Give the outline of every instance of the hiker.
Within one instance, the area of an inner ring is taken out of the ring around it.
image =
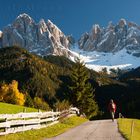
[[[109,110],[111,115],[112,121],[114,121],[115,114],[116,110],[116,105],[113,100],[114,99],[111,99],[109,104],[108,107]]]

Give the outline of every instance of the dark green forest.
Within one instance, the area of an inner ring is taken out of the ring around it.
[[[56,109],[56,104],[61,103],[65,104],[66,103],[71,104],[71,96],[69,88],[71,84],[71,74],[74,67],[76,67],[76,64],[66,58],[62,56],[51,56],[42,57],[32,54],[25,50],[19,47],[6,47],[0,49],[0,84],[5,83],[9,83],[13,80],[17,80],[19,84],[19,88],[23,93],[27,92],[32,100],[36,97],[41,98],[49,104],[50,108]],[[140,111],[139,107],[140,101],[140,68],[121,74],[117,75],[115,78],[111,78],[111,76],[104,73],[98,73],[92,70],[85,68],[88,74],[88,80],[93,90],[94,88],[93,96],[89,95],[95,100],[98,105],[100,114],[97,113],[97,118],[109,118],[109,113],[107,109],[108,103],[110,99],[114,99],[117,105],[117,112],[116,116],[117,118],[120,111],[125,117],[133,117],[140,118]]]

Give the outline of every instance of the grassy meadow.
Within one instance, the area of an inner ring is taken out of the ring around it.
[[[37,112],[38,110],[34,108],[31,108],[23,106],[16,105],[4,103],[0,102],[0,114],[13,114],[17,113],[22,112],[26,109],[26,112]]]
[[[118,119],[119,131],[120,129],[120,131],[127,140],[140,140],[140,120],[134,119]]]

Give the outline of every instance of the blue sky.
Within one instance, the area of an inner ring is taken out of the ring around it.
[[[102,27],[107,25],[109,21],[113,21],[113,23],[117,23],[120,18],[124,18],[129,21],[133,21],[137,23],[138,24],[140,24],[140,0],[0,0],[0,29],[2,30],[4,26],[8,25],[6,24],[12,23],[17,16],[22,13],[26,13],[33,17],[36,22],[40,21],[39,20],[39,19],[44,18],[45,20],[49,19],[53,22],[66,34],[72,34],[75,38],[79,38],[81,34],[91,29],[92,25],[97,23],[101,25]]]

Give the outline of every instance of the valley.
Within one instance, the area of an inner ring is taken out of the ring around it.
[[[111,23],[106,28],[102,28],[98,25],[94,25],[89,33],[83,34],[77,42],[72,36],[66,35],[53,23],[49,19],[47,22],[42,19],[37,23],[27,14],[24,13],[18,16],[13,23],[7,26],[0,32],[0,83],[11,83],[12,79],[18,81],[19,85],[19,90],[29,94],[32,106],[34,103],[34,98],[37,97],[42,99],[42,103],[44,100],[50,108],[55,109],[60,105],[68,107],[71,103],[70,99],[69,86],[71,83],[71,73],[76,64],[75,63],[75,59],[80,58],[86,67],[85,69],[88,73],[89,77],[89,82],[94,90],[94,95],[99,107],[99,112],[98,117],[108,118],[107,104],[112,97],[115,100],[119,107],[117,114],[120,112],[129,117],[130,116],[139,117],[140,110],[137,107],[139,95],[140,85],[139,79],[140,75],[139,67],[140,56],[139,58],[140,46],[140,28],[137,24],[121,19],[116,25]]]

